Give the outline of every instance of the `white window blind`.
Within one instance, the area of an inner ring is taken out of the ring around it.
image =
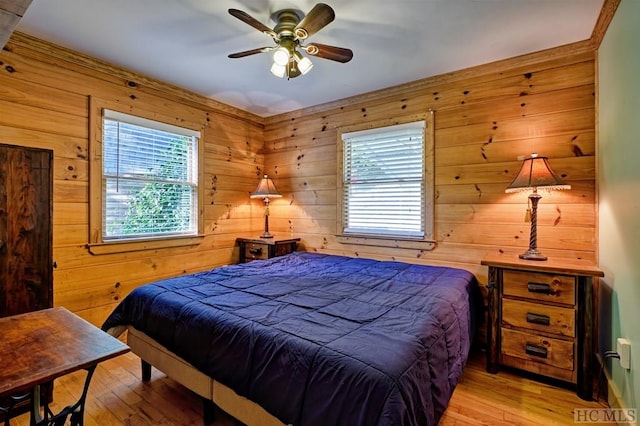
[[[424,121],[343,134],[343,234],[367,234],[406,237],[423,237],[425,233],[424,227],[425,219],[424,131],[425,125]]]
[[[108,110],[103,110],[103,240],[136,239],[190,235],[197,235],[197,186],[198,182],[197,159],[197,144],[200,136],[199,132]]]

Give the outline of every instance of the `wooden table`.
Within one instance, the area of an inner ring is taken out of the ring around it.
[[[58,307],[7,317],[0,319],[0,396],[25,394],[33,396],[32,424],[43,425],[52,425],[69,415],[73,426],[83,424],[84,404],[90,380],[97,364],[105,360],[124,354],[130,350],[128,346],[62,307]],[[52,381],[56,378],[81,369],[88,370],[83,392],[77,403],[67,407],[57,414],[52,413],[48,406],[48,401],[44,401],[44,416],[40,414],[39,386]]]

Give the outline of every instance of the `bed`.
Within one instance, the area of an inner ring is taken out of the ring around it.
[[[101,327],[115,336],[128,328],[128,343],[144,362],[154,366],[247,424],[336,425],[435,425],[445,409],[465,365],[477,323],[480,299],[477,283],[471,272],[460,269],[302,252],[295,252],[285,256],[218,268],[209,271],[163,280],[136,288],[121,302]]]

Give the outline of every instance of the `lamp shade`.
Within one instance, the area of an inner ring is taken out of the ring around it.
[[[537,188],[554,189],[571,189],[571,186],[566,183],[552,171],[546,157],[540,157],[533,153],[532,156],[524,160],[518,173],[511,183],[504,192],[509,193],[528,190],[536,190]]]
[[[252,198],[263,198],[267,199],[272,198],[278,198],[282,197],[281,193],[276,189],[275,185],[271,179],[265,174],[259,183],[256,189],[250,196]]]
[[[272,65],[271,70],[270,68],[271,73],[277,77],[282,78],[285,76],[287,70],[286,66],[280,65],[274,62]]]
[[[303,57],[298,51],[294,51],[294,58],[298,65],[298,68],[302,74],[306,74],[313,66],[313,64],[309,58],[305,57]]]

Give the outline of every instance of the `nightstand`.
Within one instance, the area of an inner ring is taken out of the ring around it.
[[[489,266],[488,279],[488,311],[487,339],[488,345],[487,372],[497,373],[500,364],[543,376],[575,384],[578,396],[586,400],[592,400],[594,371],[594,312],[593,285],[594,277],[604,277],[603,272],[592,264],[575,260],[550,259],[546,261],[521,260],[517,257],[496,254],[485,257],[480,264]]]
[[[297,243],[301,238],[295,238],[281,239],[275,238],[263,239],[237,238],[237,242],[239,246],[239,263],[244,263],[260,259],[267,259],[288,254],[292,252],[296,251]]]

